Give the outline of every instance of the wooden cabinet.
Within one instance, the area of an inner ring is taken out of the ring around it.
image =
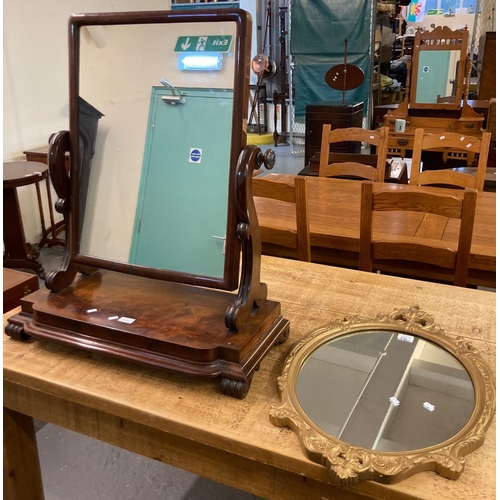
[[[496,97],[496,32],[486,32],[484,38],[480,43],[483,44],[482,51],[483,52],[481,74],[480,74],[478,94],[478,99],[488,99]]]
[[[332,129],[352,127],[362,127],[363,113],[363,102],[352,103],[344,105],[338,103],[325,101],[306,105],[306,124],[305,147],[305,166],[308,165],[312,156],[320,154],[322,131],[323,124],[330,124]],[[361,145],[357,142],[350,142],[348,143],[337,143],[331,147],[331,152],[352,153],[361,153]]]
[[[13,309],[19,306],[23,297],[39,289],[38,277],[35,275],[15,270],[3,268],[3,309],[4,313]]]

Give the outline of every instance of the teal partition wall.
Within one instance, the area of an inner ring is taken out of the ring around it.
[[[326,84],[324,75],[333,66],[344,62],[344,40],[348,39],[348,50],[347,63],[359,66],[365,74],[365,80],[361,86],[345,93],[346,103],[364,101],[364,112],[366,117],[371,90],[372,50],[372,21],[374,9],[373,0],[318,0],[313,2],[309,0],[293,0],[291,11],[291,52],[295,66],[294,75],[295,117],[299,119],[305,118],[305,108],[307,104],[322,101],[333,101],[342,103],[342,91],[334,90]]]

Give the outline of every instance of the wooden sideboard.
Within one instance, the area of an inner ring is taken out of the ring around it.
[[[496,103],[485,100],[469,100],[467,104],[473,113],[484,116],[481,121],[475,117],[472,123],[466,119],[460,119],[460,110],[441,110],[437,112],[433,110],[408,110],[408,125],[404,133],[395,133],[394,128],[394,120],[401,117],[395,115],[398,105],[394,104],[377,106],[374,109],[372,129],[376,129],[384,125],[389,127],[389,134],[388,149],[390,155],[405,158],[411,157],[412,153],[414,135],[416,128],[424,128],[426,133],[441,133],[445,131],[477,136],[484,130],[494,133],[495,123],[493,119],[496,115],[494,107]],[[432,152],[424,152],[422,159],[424,169],[460,167],[464,165],[463,160],[446,158],[442,155]],[[496,151],[494,142],[492,139],[488,160],[488,167],[494,169],[496,165]],[[471,167],[474,159],[472,154],[466,156],[468,167]]]
[[[399,104],[387,104],[373,107],[372,129],[378,128],[384,125],[384,117],[387,113],[395,110]],[[489,100],[469,100],[468,103],[476,113],[484,115],[484,119],[481,126],[486,129],[490,104]],[[460,110],[443,110],[439,112],[441,116],[453,118],[460,118]],[[428,116],[432,117],[436,112],[432,110],[419,110],[419,114],[424,117]]]

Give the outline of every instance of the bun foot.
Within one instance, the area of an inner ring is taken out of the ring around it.
[[[253,376],[253,372],[247,379],[245,382],[226,378],[222,378],[221,383],[221,390],[223,394],[240,399],[244,399],[247,395]]]
[[[5,333],[10,337],[17,340],[25,341],[30,340],[31,336],[25,333],[23,327],[19,325],[10,323],[8,323],[5,328]]]

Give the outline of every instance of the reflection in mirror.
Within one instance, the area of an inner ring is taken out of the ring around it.
[[[418,67],[413,70],[417,72],[415,103],[429,103],[454,102],[454,99],[445,99],[457,95],[457,81],[461,52],[459,50],[426,51],[421,49],[418,60]]]
[[[329,434],[343,441],[372,450],[387,451],[406,451],[424,448],[444,442],[459,432],[471,417],[474,406],[474,389],[468,372],[449,352],[427,340],[413,336],[384,331],[366,331],[359,333],[338,337],[315,350],[304,363],[297,379],[297,399],[306,415],[319,427]]]
[[[236,24],[232,22],[202,23],[111,25],[100,27],[98,44],[87,29],[82,29],[80,57],[80,97],[101,113],[94,155],[89,175],[80,242],[80,252],[93,257],[150,267],[219,278],[223,276],[225,239],[228,216],[228,188],[231,146],[234,74],[234,43]],[[217,61],[214,67],[204,70],[180,68],[191,52],[197,50]],[[219,55],[210,51],[215,39],[222,46]]]

